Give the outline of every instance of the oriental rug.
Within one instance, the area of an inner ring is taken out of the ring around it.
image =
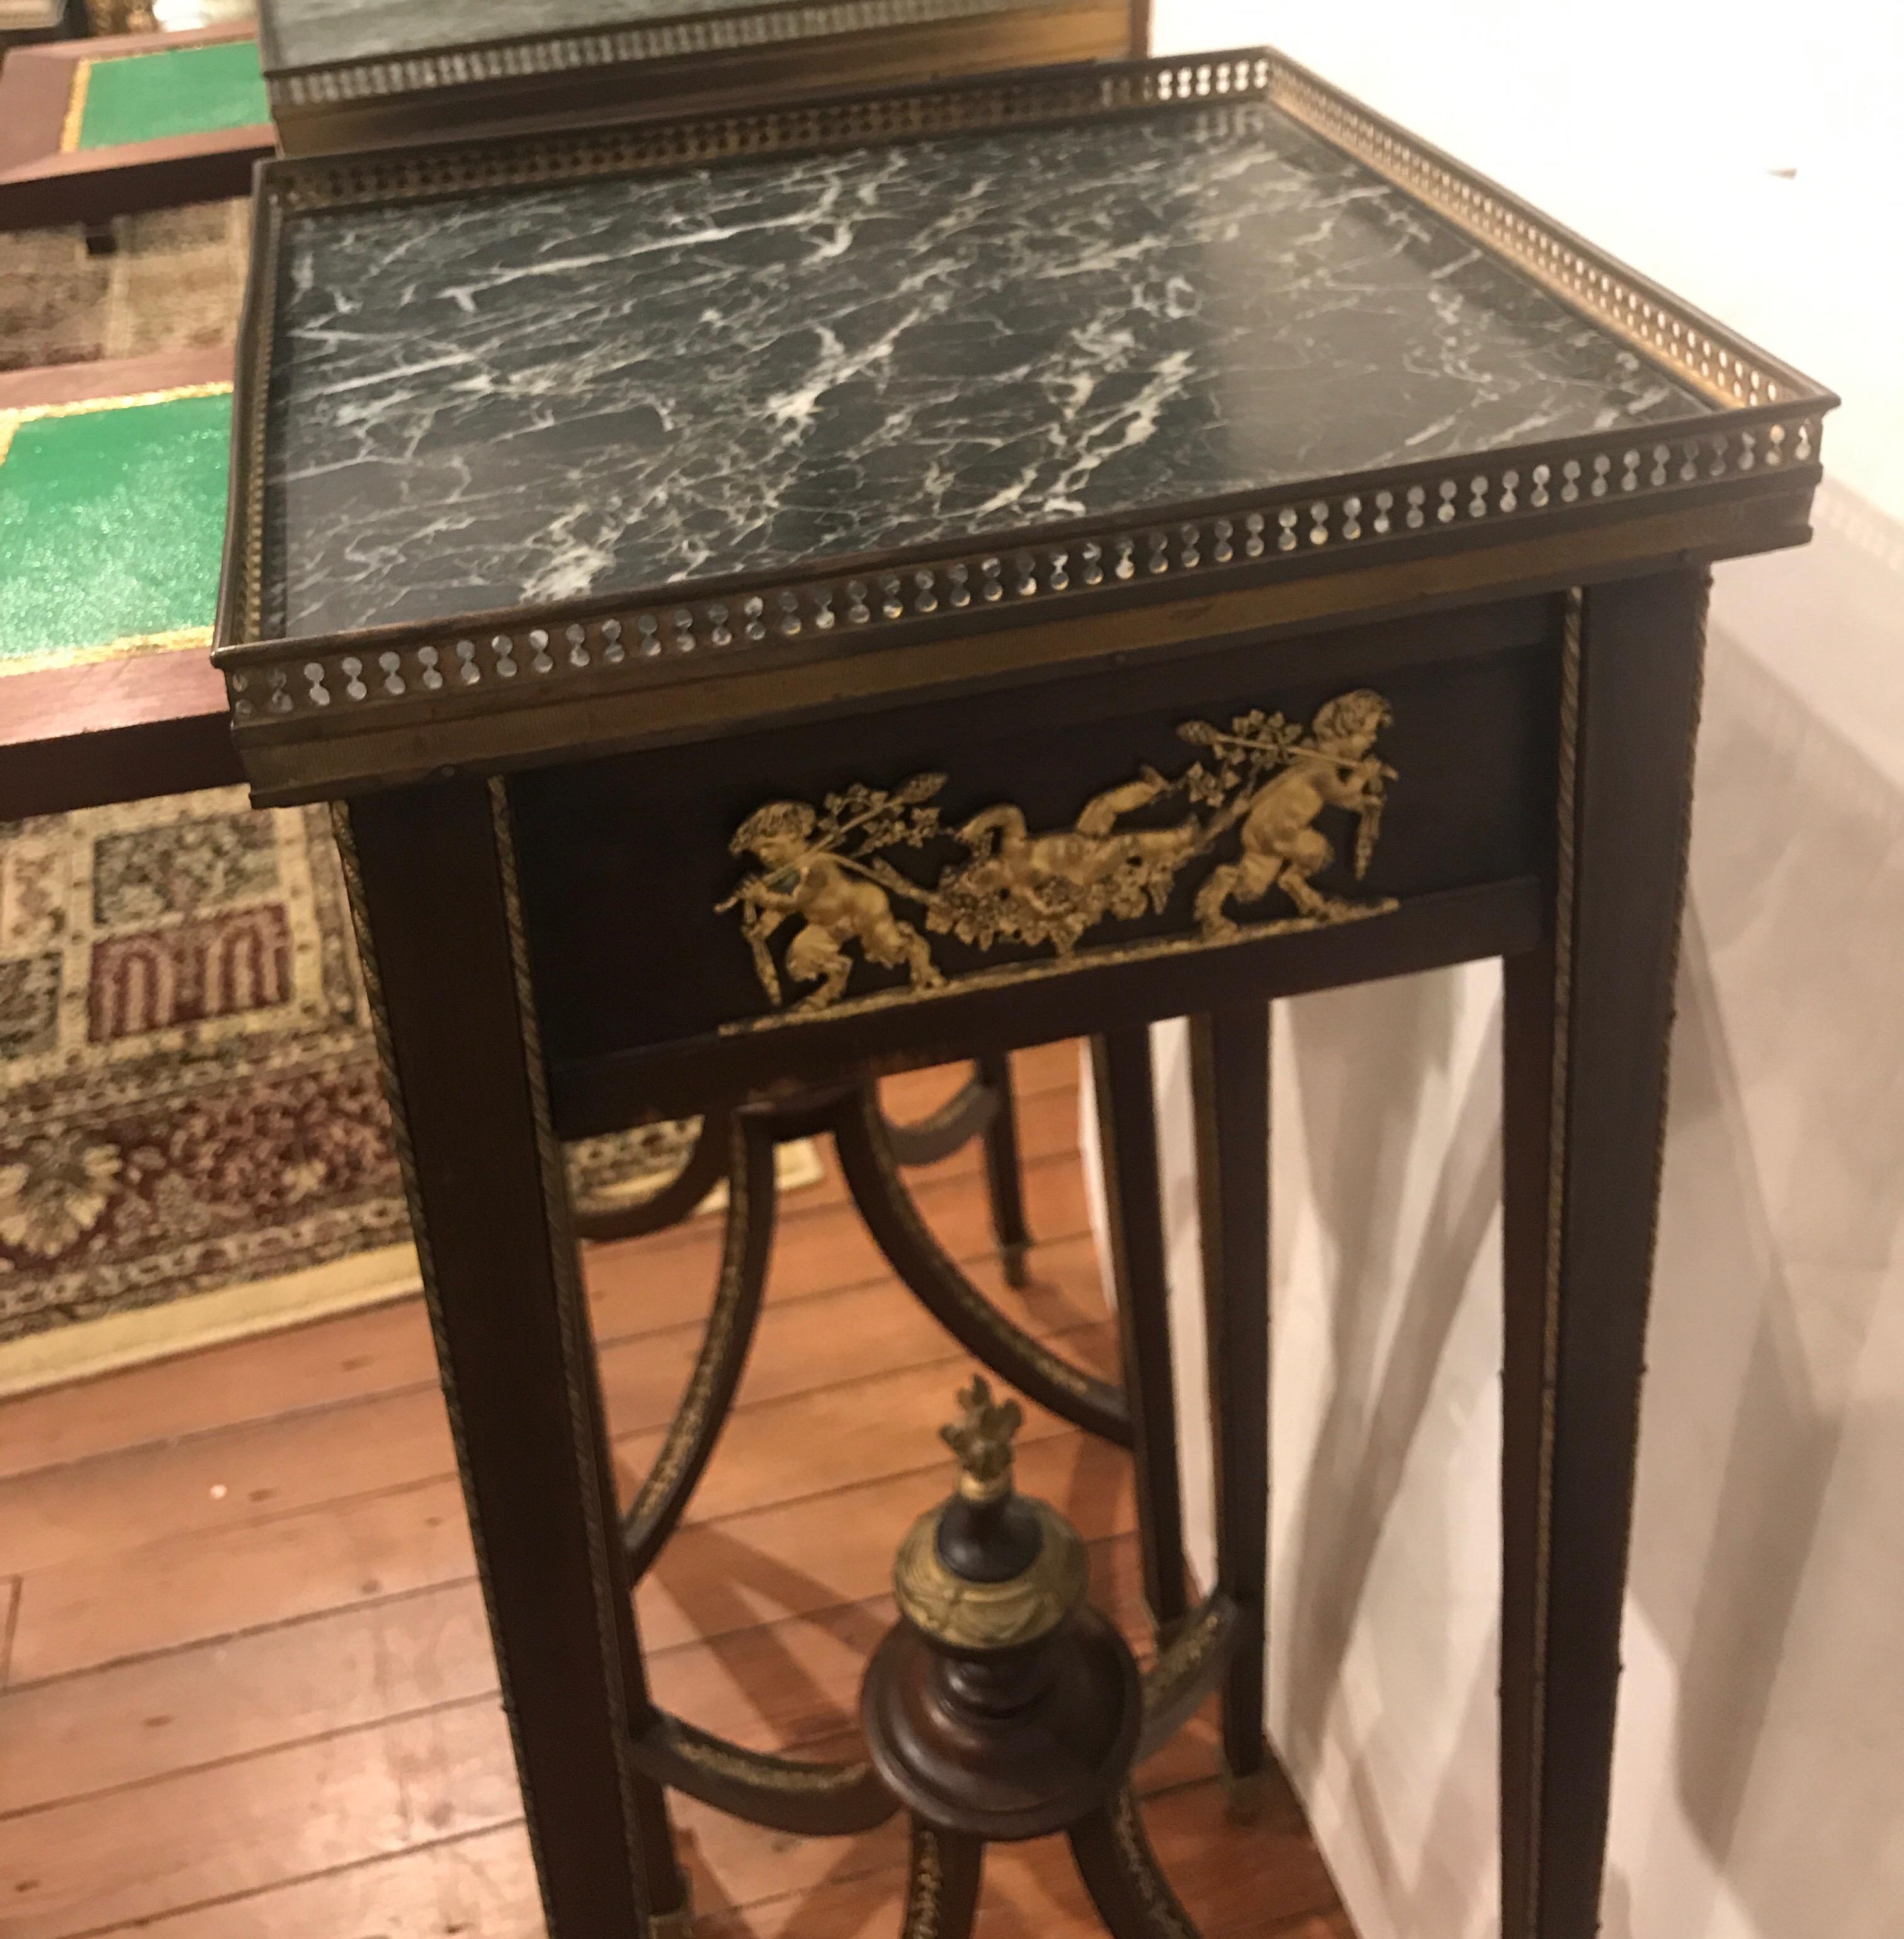
[[[254,812],[237,788],[0,825],[0,1395],[416,1292],[418,1277],[337,856],[321,808]],[[666,1124],[571,1147],[571,1168],[578,1204],[623,1205],[660,1186],[684,1161],[696,1128]],[[786,1152],[783,1182],[808,1183],[821,1171],[812,1145]]]

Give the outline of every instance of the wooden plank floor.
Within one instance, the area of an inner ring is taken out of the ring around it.
[[[0,1405],[0,1932],[8,1939],[532,1939],[543,1931],[424,1315],[414,1300]],[[787,1200],[765,1315],[739,1407],[687,1522],[638,1598],[661,1700],[748,1744],[815,1751],[849,1742],[860,1666],[892,1616],[885,1587],[899,1536],[949,1483],[937,1433],[968,1362],[890,1276],[843,1200],[830,1150],[825,1182]],[[1016,1060],[1036,1284],[1008,1295],[992,1256],[973,1151],[913,1174],[921,1206],[949,1249],[1024,1322],[1080,1361],[1107,1371],[1115,1355],[1088,1228],[1076,1137],[1076,1047],[1056,1045]],[[1281,1789],[1253,1828],[1226,1822],[1208,1722],[1200,1721],[1140,1773],[1153,1841],[1208,1934],[1353,1939],[1293,1798]],[[897,1825],[851,1841],[796,1841],[678,1802],[675,1814],[709,1939],[844,1939],[894,1931],[904,1848]],[[618,1464],[627,1487],[653,1456],[690,1364],[717,1264],[720,1221],[706,1218],[647,1240],[592,1251],[588,1274]],[[1063,1505],[1091,1543],[1097,1599],[1136,1636],[1139,1624],[1126,1458],[1031,1408],[1019,1458],[1022,1484]],[[1044,1842],[993,1855],[979,1928],[987,1939],[1067,1939],[1093,1930],[1063,1847]],[[947,1070],[894,1081],[891,1108],[912,1116],[950,1093],[962,1073]]]

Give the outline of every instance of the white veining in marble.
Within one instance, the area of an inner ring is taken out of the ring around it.
[[[1249,104],[1056,129],[1022,130],[287,221],[276,323],[267,485],[267,568],[276,629],[299,634],[547,600],[1162,507],[1214,495],[1702,413],[1697,397],[1275,110]]]

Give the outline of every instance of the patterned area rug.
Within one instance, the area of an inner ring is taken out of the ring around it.
[[[252,812],[240,788],[0,826],[0,1394],[414,1292],[416,1271],[334,848],[321,808]],[[570,1158],[579,1202],[624,1204],[660,1186],[684,1159],[695,1127],[664,1125],[573,1147]],[[787,1153],[787,1183],[808,1183],[820,1170],[812,1146]]]
[[[0,233],[0,369],[25,368],[216,345],[232,341],[248,256],[248,203],[233,201],[154,212],[115,220],[116,251],[107,257],[89,254],[78,229],[49,228]]]

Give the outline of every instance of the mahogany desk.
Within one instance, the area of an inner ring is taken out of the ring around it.
[[[14,48],[0,68],[0,230],[73,223],[97,230],[117,216],[247,194],[254,165],[275,148],[251,26],[228,24],[163,35],[115,35]]]
[[[39,580],[97,567],[129,596],[126,604],[82,616],[62,601],[57,638],[0,639],[0,821],[232,784],[244,778],[228,730],[222,684],[207,657],[222,527],[215,493],[205,506],[161,493],[173,566],[167,587],[155,586],[127,550],[153,536],[126,530],[119,492],[136,488],[143,464],[171,463],[163,437],[144,455],[132,452],[123,481],[96,473],[69,501],[50,531],[40,518],[16,527],[6,505],[38,419],[127,411],[123,427],[203,398],[209,410],[230,389],[232,353],[218,348],[0,373],[0,582],[15,575]],[[17,486],[29,514],[35,485]],[[203,581],[203,606],[190,592],[192,580]],[[0,610],[11,604],[0,584]]]
[[[1220,1682],[1226,1760],[1238,1779],[1260,1767],[1267,1454],[1267,1000],[1487,956],[1506,960],[1506,1301],[1501,1723],[1504,1931],[1515,1939],[1590,1939],[1598,1920],[1632,1469],[1710,563],[1805,540],[1828,394],[1275,54],[1254,53],[915,87],[876,96],[267,167],[242,364],[219,662],[257,799],[337,802],[551,1928],[560,1939],[685,1928],[665,1785],[794,1831],[843,1831],[892,1807],[867,1770],[754,1758],[652,1707],[628,1594],[712,1447],[770,1238],[772,1140],[824,1128],[888,1256],[967,1347],[1022,1392],[1137,1452],[1147,1588],[1161,1633],[1147,1733]],[[1084,1033],[1098,1037],[1126,1381],[1107,1388],[1016,1333],[937,1251],[904,1195],[869,1102],[868,1073]],[[730,1243],[701,1367],[623,1548],[555,1141],[638,1118],[733,1110]],[[1218,1578],[1185,1613],[1145,1026],[1192,1016],[1217,1481]],[[1174,1930],[1136,1858],[1121,1931]],[[907,1931],[952,1919],[925,1865],[915,1874]]]

